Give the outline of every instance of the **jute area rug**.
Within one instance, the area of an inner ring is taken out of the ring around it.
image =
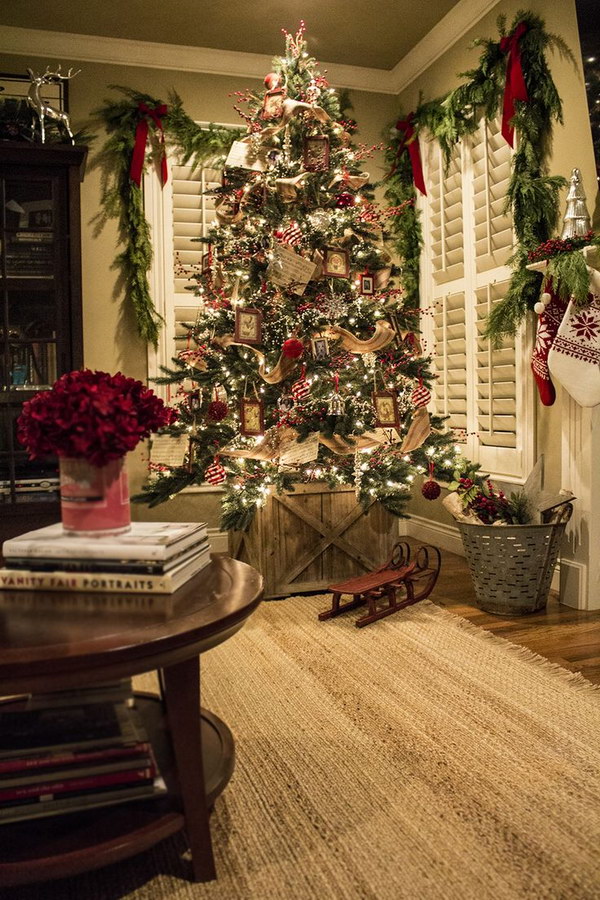
[[[354,627],[355,612],[331,621],[317,622],[317,612],[328,605],[328,596],[314,596],[264,603],[241,632],[203,657],[203,704],[227,721],[236,738],[237,766],[231,783],[216,804],[211,822],[219,879],[205,886],[186,882],[185,846],[181,836],[122,864],[50,885],[18,889],[18,900],[57,898],[68,900],[160,900],[224,900],[278,898],[373,900],[548,898],[575,900],[600,898],[600,693],[588,682],[425,601],[361,630]]]

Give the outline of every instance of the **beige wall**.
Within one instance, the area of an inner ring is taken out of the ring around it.
[[[525,6],[544,20],[548,31],[560,35],[571,49],[577,60],[577,67],[554,52],[549,57],[552,74],[563,102],[564,125],[555,127],[550,173],[568,177],[575,165],[581,169],[588,200],[588,208],[592,214],[596,204],[596,177],[592,143],[583,76],[574,0],[550,3],[540,0],[532,0]],[[496,38],[497,32],[496,17],[501,13],[506,15],[508,26],[523,5],[519,0],[503,0],[496,7],[405,90],[399,97],[398,112],[408,113],[422,100],[429,100],[444,94],[462,82],[457,73],[476,67],[481,50],[477,48],[469,49],[471,42],[478,37]],[[559,490],[561,469],[560,386],[556,384],[558,396],[554,407],[544,407],[536,398],[537,416],[537,452],[545,454],[546,486],[551,490]],[[426,501],[417,489],[409,511],[416,515],[451,524],[452,519],[439,504]],[[536,390],[531,376],[531,390]],[[560,209],[566,208],[563,201]]]
[[[146,348],[137,336],[131,310],[122,304],[123,293],[112,265],[118,250],[116,224],[111,220],[98,235],[93,221],[99,211],[100,189],[100,170],[94,166],[94,159],[104,142],[104,135],[100,133],[92,146],[82,190],[82,246],[84,362],[87,367],[113,372],[120,370],[129,376],[145,379],[147,375]],[[106,99],[116,99],[122,96],[108,85],[121,85],[149,94],[166,102],[171,91],[175,90],[182,99],[185,111],[195,120],[228,123],[242,122],[233,108],[234,98],[228,95],[237,90],[256,89],[263,86],[256,80],[133,67],[80,63],[75,59],[62,59],[63,71],[72,65],[82,70],[70,83],[70,114],[74,129],[85,127],[99,129],[89,121],[92,111],[103,105]],[[178,497],[149,511],[146,506],[134,504],[132,512],[135,518],[159,520],[192,521],[199,518],[217,527],[220,514],[218,494],[196,493]],[[395,101],[392,95],[352,92],[353,114],[359,125],[357,140],[370,145],[380,142],[382,129],[394,115]],[[0,54],[0,72],[25,73],[26,66],[43,70],[55,60]],[[130,454],[128,465],[133,492],[139,490],[145,476],[145,466],[141,452]],[[374,179],[383,175],[383,162],[379,154],[365,165]]]

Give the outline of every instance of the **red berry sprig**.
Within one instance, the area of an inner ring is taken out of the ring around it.
[[[565,239],[550,239],[544,242],[534,249],[528,252],[527,257],[530,263],[539,261],[549,259],[561,253],[573,252],[591,243],[594,237],[594,232],[591,230],[579,237],[573,237]]]

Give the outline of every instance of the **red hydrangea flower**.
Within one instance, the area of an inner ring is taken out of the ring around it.
[[[58,379],[50,390],[40,392],[24,404],[17,422],[17,438],[26,447],[32,460],[54,454],[60,457],[84,459],[93,465],[100,466],[123,456],[153,432],[172,423],[177,417],[176,411],[169,407],[140,381],[127,377],[120,373],[113,375],[104,372],[85,369],[65,374]]]

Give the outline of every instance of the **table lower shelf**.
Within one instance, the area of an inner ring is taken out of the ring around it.
[[[154,799],[138,801],[73,813],[0,825],[0,886],[10,886],[67,877],[117,862],[145,850],[186,827],[177,794],[176,772],[161,700],[156,696],[136,694],[137,706],[152,743],[158,765],[168,787],[168,794]],[[212,806],[227,784],[233,771],[235,759],[233,736],[224,722],[207,710],[201,709],[201,724],[204,774],[208,807]]]

